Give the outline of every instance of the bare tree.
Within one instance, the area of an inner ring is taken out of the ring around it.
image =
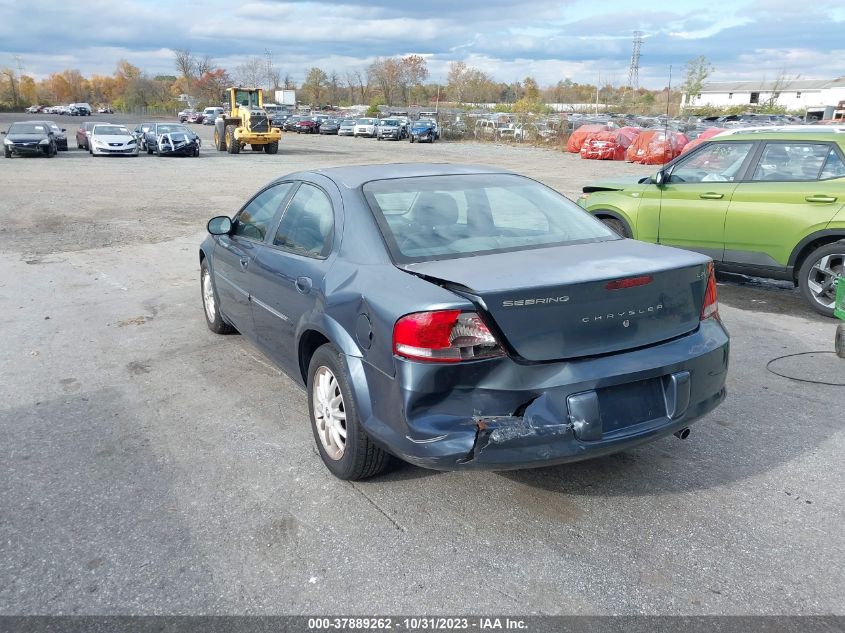
[[[197,66],[197,61],[188,48],[184,49],[178,49],[174,50],[174,60],[176,69],[181,75],[181,76],[190,81],[196,76]]]
[[[772,86],[771,92],[763,104],[765,108],[772,109],[776,107],[781,94],[784,90],[788,89],[791,84],[799,79],[801,75],[797,74],[793,76],[788,75],[785,68],[782,68],[779,72]]]
[[[215,69],[215,65],[211,56],[205,55],[202,59],[196,60],[195,67],[196,75],[200,77],[205,74],[210,72]]]
[[[253,56],[249,58],[242,64],[238,66],[234,69],[234,78],[239,85],[249,88],[256,88],[262,85],[267,75],[267,71],[266,61],[258,57]]]

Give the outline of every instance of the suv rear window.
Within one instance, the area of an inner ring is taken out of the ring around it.
[[[510,174],[475,174],[454,176],[434,176],[375,181],[366,184],[362,190],[376,218],[394,261],[403,263],[472,256],[485,253],[510,251],[574,243],[620,239],[601,223],[562,195],[530,179]]]

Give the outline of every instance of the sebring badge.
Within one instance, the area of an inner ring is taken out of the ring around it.
[[[533,306],[531,305],[545,305],[569,302],[570,296],[560,296],[558,297],[548,297],[530,298],[510,300],[504,300],[501,307]]]

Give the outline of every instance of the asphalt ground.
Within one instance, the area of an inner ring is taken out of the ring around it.
[[[195,126],[206,141],[200,158],[95,158],[74,149],[53,159],[0,159],[0,312],[3,316],[0,399],[0,614],[371,614],[375,613],[650,614],[841,614],[845,611],[845,476],[843,472],[843,388],[789,380],[767,371],[767,362],[784,354],[833,350],[835,323],[813,313],[787,284],[727,277],[719,284],[720,312],[732,336],[728,400],[694,426],[689,440],[667,439],[595,461],[519,472],[436,473],[403,464],[374,480],[350,484],[333,478],[316,455],[304,393],[240,336],[215,336],[205,327],[199,291],[197,250],[208,217],[233,211],[268,180],[295,170],[346,164],[419,161],[488,163],[528,174],[573,198],[587,181],[623,173],[649,174],[653,168],[590,160],[545,149],[474,143],[421,144],[285,134],[278,155],[217,153],[211,146],[211,127]],[[830,382],[845,382],[845,364],[830,353],[780,360],[781,373]],[[69,145],[80,119],[52,116],[70,132]],[[0,114],[0,126],[31,117]],[[127,117],[107,116],[105,120],[135,123]]]

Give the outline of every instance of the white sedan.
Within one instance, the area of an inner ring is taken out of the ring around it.
[[[110,155],[123,155],[138,156],[139,152],[136,138],[129,129],[122,125],[108,124],[96,124],[90,132],[89,145],[89,151],[93,156]]]
[[[374,118],[361,118],[356,122],[354,129],[354,136],[357,137],[362,136],[375,137],[377,132],[377,125],[378,119]]]

